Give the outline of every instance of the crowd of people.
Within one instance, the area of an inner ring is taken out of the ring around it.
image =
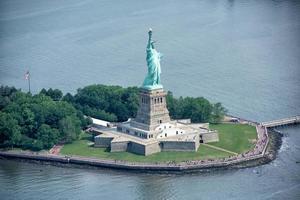
[[[179,164],[182,165],[221,165],[228,164],[235,161],[237,162],[242,161],[250,160],[259,156],[263,156],[263,153],[264,155],[268,140],[267,130],[265,126],[260,125],[256,125],[257,135],[258,137],[254,148],[251,150],[241,154],[230,156],[225,158],[213,159],[199,160],[185,161]],[[172,161],[167,163],[168,166],[174,166],[179,165]]]

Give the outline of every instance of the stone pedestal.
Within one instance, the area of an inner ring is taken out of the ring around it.
[[[164,123],[170,122],[170,118],[168,108],[167,110],[166,97],[166,92],[163,91],[163,89],[157,89],[153,90],[141,89],[140,92],[139,103],[140,105],[137,114],[136,118],[131,121],[131,126],[148,131],[154,131],[155,128],[161,124]]]

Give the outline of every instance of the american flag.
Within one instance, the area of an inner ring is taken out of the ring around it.
[[[27,81],[30,77],[30,75],[29,71],[27,71],[24,76]]]

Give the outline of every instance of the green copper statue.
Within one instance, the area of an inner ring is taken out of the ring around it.
[[[162,84],[161,86],[160,77],[161,71],[160,60],[162,56],[162,54],[156,51],[156,50],[154,47],[154,42],[152,39],[152,32],[151,27],[148,33],[149,37],[146,52],[147,56],[146,58],[147,62],[148,70],[147,76],[146,76],[142,87],[150,90],[163,88]]]

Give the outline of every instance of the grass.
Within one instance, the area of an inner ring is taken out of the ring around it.
[[[257,135],[255,127],[249,125],[239,124],[218,124],[216,125],[210,125],[210,128],[213,129],[218,130],[219,134],[219,142],[210,143],[210,145],[212,145],[238,153],[242,153],[247,151],[253,148],[255,143],[251,142],[256,139]]]
[[[87,140],[80,140],[70,144],[65,145],[62,149],[60,153],[67,155],[75,155],[91,157],[106,159],[121,160],[125,160],[135,162],[159,162],[174,161],[178,162],[188,160],[195,160],[211,158],[227,157],[232,154],[224,152],[219,151],[205,146],[200,146],[197,152],[161,152],[147,156],[139,155],[127,152],[110,152],[105,148],[95,148],[87,144],[91,141]]]
[[[92,139],[90,135],[84,133],[80,140],[76,141],[71,144],[65,144],[61,151],[61,154],[68,155],[74,155],[90,157],[105,159],[122,160],[130,161],[135,162],[162,162],[173,161],[177,162],[189,160],[195,160],[221,158],[231,156],[232,154],[205,146],[201,145],[200,146],[197,152],[161,152],[147,156],[139,155],[127,152],[110,152],[105,148],[95,148],[90,145]],[[217,125],[211,125],[211,128],[219,131],[220,141],[215,143],[209,143],[212,145],[235,152],[240,153],[251,149],[254,145],[249,141],[256,138],[256,132],[254,127],[246,125],[232,124],[219,124]]]

